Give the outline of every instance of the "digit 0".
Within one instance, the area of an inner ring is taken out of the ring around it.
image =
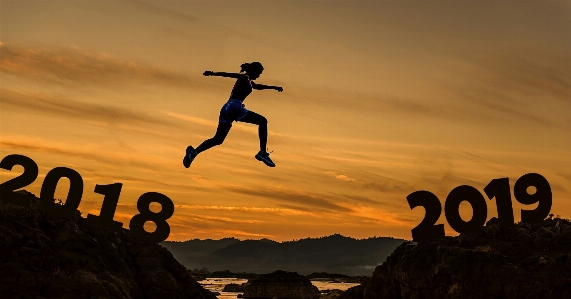
[[[140,213],[134,216],[130,221],[129,226],[131,233],[141,240],[146,242],[153,243],[161,242],[167,239],[170,233],[170,227],[166,221],[168,219],[174,214],[174,205],[171,199],[161,193],[153,192],[147,192],[139,197],[137,204],[137,208]],[[151,221],[156,224],[156,230],[151,233],[144,231],[144,222]],[[155,202],[161,204],[161,211],[157,213],[150,211],[150,203]]]
[[[445,203],[445,213],[447,221],[452,228],[459,233],[468,234],[476,233],[485,223],[487,216],[487,205],[486,201],[480,192],[474,187],[466,185],[455,187],[449,194]],[[472,219],[466,223],[460,216],[459,211],[459,207],[462,201],[468,201],[473,209]]]
[[[81,200],[83,192],[83,181],[81,176],[79,173],[72,169],[64,167],[56,167],[48,172],[42,185],[40,196],[41,207],[47,212],[58,217],[64,217],[71,216],[77,209]],[[56,188],[59,180],[64,177],[68,178],[70,182],[70,188],[64,205],[62,206],[54,203],[54,197]]]

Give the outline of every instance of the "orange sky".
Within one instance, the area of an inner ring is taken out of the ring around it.
[[[571,217],[571,1],[256,1],[2,1],[0,13],[0,157],[16,153],[31,157],[40,167],[38,179],[26,189],[38,195],[45,175],[56,166],[70,167],[81,174],[85,185],[80,211],[98,215],[103,196],[93,192],[96,184],[124,183],[115,219],[127,227],[139,196],[148,191],[162,192],[176,203],[169,240],[233,237],[258,239],[265,237],[280,241],[340,233],[352,237],[388,236],[411,239],[411,230],[425,217],[423,207],[410,210],[405,197],[416,190],[431,190],[443,204],[449,192],[458,185],[472,185],[481,191],[494,178],[509,177],[512,188],[518,177],[531,172],[540,173],[550,182],[553,193],[552,214]],[[215,133],[219,110],[228,98],[234,79],[202,76],[204,70],[238,72],[242,62],[261,61],[266,69],[257,83],[282,86],[285,92],[255,91],[245,100],[246,107],[269,119],[269,147],[277,167],[271,169],[253,158],[259,148],[256,126],[235,123],[224,144],[202,153],[188,170],[181,163],[187,144],[197,146]],[[1,182],[17,176],[22,169],[0,170]],[[55,197],[66,198],[69,182],[61,179]],[[461,204],[461,217],[471,219],[470,204]],[[493,200],[488,201],[488,219],[498,214]],[[515,220],[519,220],[521,208],[533,210],[514,201]],[[442,215],[437,224],[444,223],[447,235],[456,235]]]

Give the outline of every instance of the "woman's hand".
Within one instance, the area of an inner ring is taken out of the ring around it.
[[[206,71],[202,74],[205,76],[210,76],[214,73],[211,71]]]

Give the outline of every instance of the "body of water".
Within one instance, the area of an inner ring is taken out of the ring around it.
[[[197,282],[199,282],[205,289],[207,289],[211,291],[221,293],[217,297],[220,299],[236,299],[239,293],[235,292],[221,292],[224,286],[231,283],[238,284],[246,283],[248,279],[230,278],[208,278]],[[351,287],[359,285],[359,283],[344,283],[336,282],[332,280],[311,280],[312,284],[314,285],[321,291],[336,289],[344,291]]]

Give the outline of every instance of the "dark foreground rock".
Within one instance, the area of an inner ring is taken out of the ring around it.
[[[345,291],[344,298],[359,299],[377,299],[381,298],[402,299],[460,298],[464,299],[479,298],[509,299],[513,298],[528,299],[571,298],[571,224],[568,220],[550,217],[541,223],[533,224],[520,223],[506,228],[500,228],[498,219],[493,218],[476,234],[445,238],[417,243],[407,242],[400,246],[388,257],[386,262],[376,268],[371,279],[363,281],[361,285]]]
[[[214,295],[200,286],[180,263],[176,261],[170,252],[160,245],[141,242],[131,236],[129,230],[123,229],[118,233],[110,232],[86,224],[78,210],[70,218],[54,218],[40,209],[38,200],[31,192],[19,191],[21,195],[31,199],[31,207],[22,207],[0,203],[0,298],[43,298],[47,299],[58,298],[115,298],[119,299],[168,298],[216,299]]]
[[[320,293],[318,289],[311,283],[309,279],[295,272],[288,272],[279,270],[272,273],[261,275],[256,279],[250,280],[246,283],[243,298],[263,298],[294,299],[314,299],[318,298]]]

